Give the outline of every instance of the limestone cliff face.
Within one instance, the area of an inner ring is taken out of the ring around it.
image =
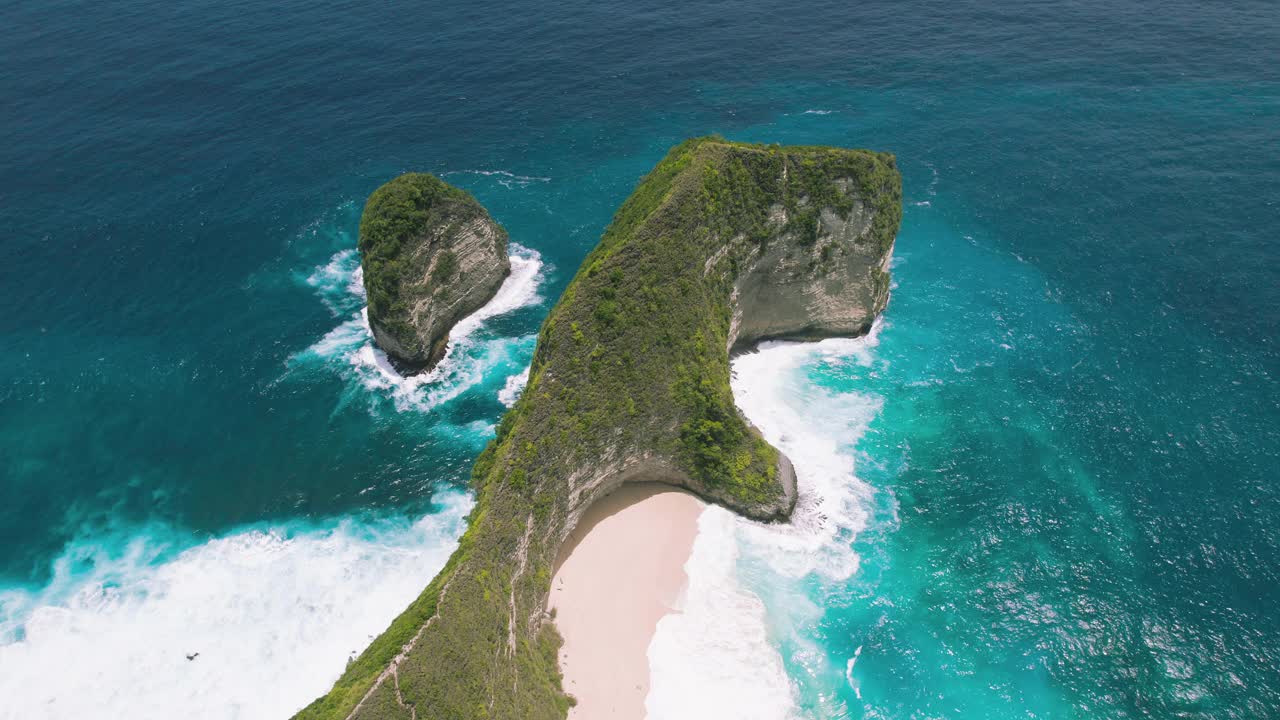
[[[563,543],[590,505],[625,482],[649,480],[677,485],[756,520],[773,521],[788,517],[797,499],[791,464],[742,418],[730,393],[730,352],[765,338],[811,338],[864,333],[887,300],[889,258],[901,216],[901,179],[890,154],[832,148],[761,146],[701,137],[679,145],[639,183],[542,326],[526,389],[472,469],[478,502],[459,549],[415,603],[351,665],[332,691],[299,714],[304,718],[413,718],[561,720],[569,708],[557,668],[558,632],[545,610],[553,565]]]
[[[399,369],[410,374],[431,368],[442,358],[447,347],[449,330],[460,320],[491,300],[510,271],[507,234],[471,195],[428,174],[409,173],[396,178],[377,189],[368,200],[361,219],[359,246],[369,305],[369,322],[376,343]]]
[[[791,227],[790,214],[781,204],[771,209],[770,222],[781,242],[774,242],[755,255],[734,285],[734,313],[729,340],[732,348],[742,349],[772,338],[815,339],[863,335],[888,301],[891,244],[886,248],[873,233],[874,210],[858,194],[849,181],[837,183],[852,205],[847,217],[828,206],[813,210],[812,238],[800,238],[802,231]]]

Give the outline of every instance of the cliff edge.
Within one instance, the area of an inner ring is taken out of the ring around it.
[[[888,300],[888,263],[901,216],[901,180],[892,156],[872,151],[740,144],[713,137],[690,140],[676,147],[641,181],[543,323],[526,389],[472,469],[477,502],[458,550],[417,600],[347,668],[330,693],[303,710],[297,718],[562,720],[572,700],[562,690],[557,658],[560,638],[546,607],[554,561],[565,538],[591,504],[628,480],[666,481],[760,521],[786,519],[796,501],[790,463],[743,420],[730,394],[730,352],[768,338],[813,338],[864,333]]]
[[[449,331],[457,322],[490,301],[510,271],[507,233],[471,195],[428,174],[408,173],[386,183],[372,193],[365,206],[360,223],[359,246],[364,283],[368,300],[368,320],[375,341],[400,371],[410,374],[430,369],[445,355]]]

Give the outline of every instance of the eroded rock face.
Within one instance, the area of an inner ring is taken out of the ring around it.
[[[362,214],[359,243],[364,281],[368,297],[368,318],[375,341],[400,371],[410,374],[430,369],[444,356],[452,326],[491,300],[510,271],[507,233],[471,195],[428,174],[410,173],[398,177],[378,188],[370,197]]]
[[[770,226],[775,229],[778,242],[770,242],[754,255],[745,271],[737,279],[734,292],[734,312],[729,340],[731,349],[744,349],[768,339],[814,340],[829,337],[853,337],[866,333],[888,300],[892,244],[885,246],[873,232],[874,213],[848,182],[836,182],[852,206],[846,217],[829,206],[810,209],[817,223],[805,230],[792,227],[792,214],[779,204],[770,209]]]

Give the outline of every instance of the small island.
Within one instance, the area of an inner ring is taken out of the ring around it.
[[[892,155],[864,150],[743,144],[708,136],[679,144],[637,185],[542,325],[525,393],[501,421],[495,438],[476,461],[472,476],[477,502],[457,551],[427,589],[347,669],[330,692],[297,714],[299,719],[445,719],[563,720],[573,701],[564,691],[557,659],[561,638],[547,606],[553,568],[562,546],[590,507],[625,483],[646,481],[670,484],[758,521],[784,521],[797,502],[791,463],[743,420],[730,391],[730,355],[769,338],[810,339],[865,334],[889,298],[889,262],[901,217],[901,180]],[[371,321],[375,293],[370,287]]]
[[[492,299],[510,271],[507,233],[471,195],[428,174],[407,173],[385,183],[371,195],[364,208],[359,231],[359,251],[368,304],[368,321],[376,344],[402,373],[411,374],[431,369],[445,356],[451,327]]]

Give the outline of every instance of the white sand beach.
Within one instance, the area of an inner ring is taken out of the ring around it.
[[[567,542],[553,579],[549,604],[556,612],[556,623],[565,641],[560,655],[566,690],[579,701],[569,714],[570,720],[644,720],[649,681],[647,650],[659,620],[672,609],[687,582],[683,566],[689,557],[704,504],[692,495],[658,484],[626,485],[592,506]]]

